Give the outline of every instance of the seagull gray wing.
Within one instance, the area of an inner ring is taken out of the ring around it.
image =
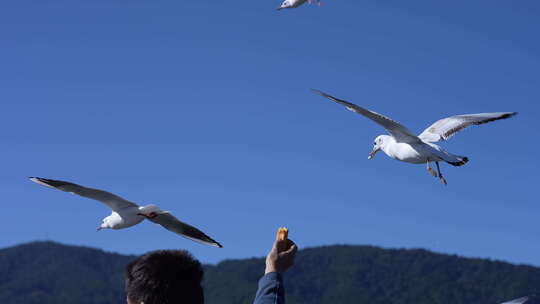
[[[453,116],[439,120],[422,132],[418,137],[426,142],[435,142],[443,140],[447,140],[458,132],[472,125],[479,125],[498,120],[510,118],[518,113],[516,112],[498,112],[494,113],[467,114]]]
[[[407,128],[396,121],[383,115],[370,110],[366,109],[354,104],[334,97],[321,91],[317,90],[313,90],[314,92],[335,102],[343,105],[349,110],[362,115],[372,120],[380,125],[390,133],[394,138],[398,142],[406,142],[410,143],[419,141],[418,137],[411,132]]]
[[[502,303],[500,304],[521,304],[526,303],[529,299],[529,297],[523,297],[521,298]]]
[[[139,207],[134,203],[126,200],[118,196],[108,192],[102,190],[89,188],[85,187],[72,183],[64,181],[56,180],[34,177],[29,177],[32,181],[47,187],[79,195],[88,198],[100,201],[110,207],[113,211],[117,211],[127,207]]]
[[[222,245],[218,242],[214,240],[204,233],[198,229],[192,226],[182,222],[175,217],[169,212],[161,212],[156,216],[152,218],[147,218],[151,221],[173,232],[193,241],[209,245],[216,247],[222,248]]]

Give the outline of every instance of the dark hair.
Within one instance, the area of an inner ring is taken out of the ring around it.
[[[191,254],[184,250],[160,250],[145,254],[127,265],[125,274],[126,280],[126,293],[129,300],[134,304],[139,304],[143,302],[146,304],[204,304],[204,299],[203,290],[201,284],[203,276],[203,271],[200,262],[193,258]]]

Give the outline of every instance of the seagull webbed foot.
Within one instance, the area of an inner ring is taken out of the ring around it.
[[[448,184],[445,178],[441,175],[440,174],[439,178],[441,182],[445,185],[447,185]]]
[[[439,162],[437,161],[435,162],[437,167],[438,176],[441,182],[445,185],[447,185],[447,181],[446,180],[443,176],[441,172]]]

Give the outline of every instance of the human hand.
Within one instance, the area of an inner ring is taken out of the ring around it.
[[[265,274],[269,273],[274,272],[282,273],[289,269],[294,263],[295,256],[298,249],[295,243],[289,239],[281,240],[277,238],[274,243],[272,248],[268,254],[266,258],[266,265]]]

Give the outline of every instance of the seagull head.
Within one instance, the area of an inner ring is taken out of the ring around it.
[[[381,135],[374,139],[374,145],[372,150],[368,156],[368,159],[370,159],[374,157],[374,155],[384,147],[387,141],[390,136],[386,135]]]
[[[286,8],[291,8],[293,6],[290,0],[285,0],[281,5],[281,6],[276,9],[279,10]]]

